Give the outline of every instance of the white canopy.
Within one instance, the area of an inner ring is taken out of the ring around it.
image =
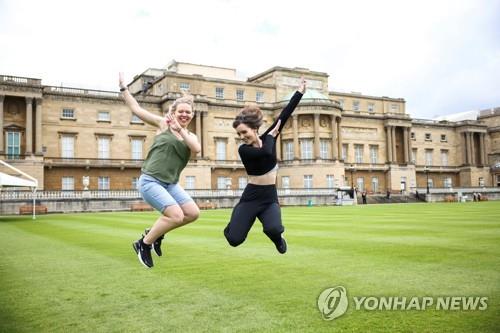
[[[37,187],[37,185],[34,181],[21,178],[13,176],[0,172],[0,187],[6,186],[23,187]]]

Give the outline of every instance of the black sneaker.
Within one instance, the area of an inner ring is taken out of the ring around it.
[[[133,243],[133,247],[138,256],[139,261],[145,266],[149,268],[153,267],[153,261],[151,255],[151,245],[148,245],[144,243],[142,238]]]
[[[283,254],[287,252],[287,244],[285,238],[282,237],[281,240],[282,241],[278,244],[276,244],[276,248],[280,254]]]
[[[156,255],[158,256],[162,256],[161,244],[163,239],[164,239],[164,234],[154,241],[153,245],[153,249]],[[146,230],[145,228],[145,235],[147,235],[150,230],[148,227]]]

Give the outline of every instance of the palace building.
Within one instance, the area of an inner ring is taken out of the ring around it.
[[[330,91],[328,87],[328,74],[303,68],[274,67],[244,80],[237,77],[235,69],[207,66],[173,61],[164,68],[151,68],[136,76],[128,86],[143,108],[159,115],[163,114],[184,89],[195,96],[194,116],[188,130],[196,133],[202,145],[202,152],[194,155],[179,180],[186,189],[237,189],[246,186],[246,174],[237,152],[240,141],[232,127],[233,118],[245,104],[256,103],[266,115],[262,131],[271,124],[294,92],[302,75],[308,82],[307,92],[279,137],[277,150],[279,157],[278,188],[331,188],[349,186],[375,193],[430,187],[459,187],[500,186],[500,108],[480,111],[474,119],[456,121],[412,119],[405,111],[405,99]],[[118,92],[113,92],[43,85],[40,79],[0,75],[0,158],[38,179],[40,189],[47,191],[83,190],[83,177],[89,177],[91,190],[126,190],[135,188],[142,163],[156,133],[155,129],[134,116],[121,99]]]

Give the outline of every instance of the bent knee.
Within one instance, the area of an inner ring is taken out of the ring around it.
[[[182,223],[184,219],[184,214],[181,209],[170,209],[168,208],[164,210],[163,215],[172,221],[172,223],[177,224]]]
[[[227,241],[231,246],[236,247],[243,243],[245,239],[245,237],[239,237],[229,234],[225,229],[224,234],[224,235]]]
[[[186,222],[192,222],[198,219],[200,214],[199,209],[191,211],[190,212],[184,213],[184,217]]]

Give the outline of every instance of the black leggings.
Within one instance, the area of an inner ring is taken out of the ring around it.
[[[232,246],[237,246],[244,242],[256,218],[258,218],[263,226],[263,232],[276,244],[281,243],[281,235],[284,230],[281,220],[281,213],[275,185],[260,185],[248,184],[243,193],[239,202],[233,209],[230,221],[224,230],[224,234],[228,242]]]

